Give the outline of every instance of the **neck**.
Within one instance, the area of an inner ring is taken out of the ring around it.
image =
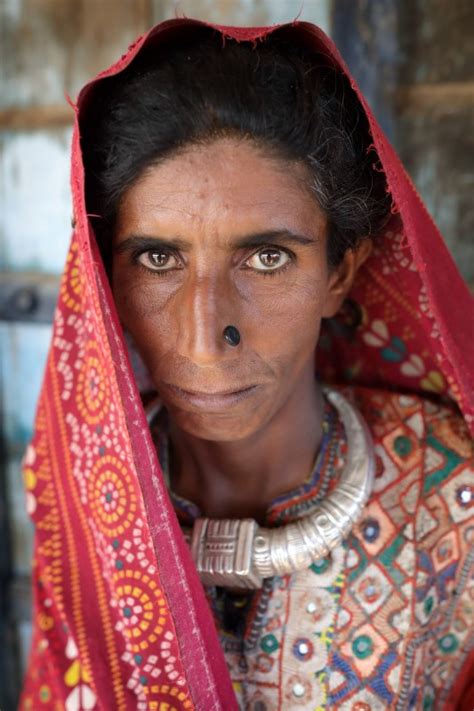
[[[267,507],[274,498],[300,485],[311,473],[322,436],[323,400],[320,389],[315,382],[314,373],[311,368],[302,378],[285,403],[266,426],[245,439],[228,442],[217,442],[201,440],[171,425],[171,454],[170,463],[172,488],[174,492],[198,505],[203,516],[214,518],[253,518],[263,524]]]

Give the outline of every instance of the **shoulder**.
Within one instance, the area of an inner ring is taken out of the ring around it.
[[[355,386],[342,390],[361,411],[369,426],[375,442],[390,443],[393,453],[404,459],[416,449],[425,449],[428,455],[427,466],[441,462],[440,457],[433,457],[433,450],[445,454],[450,464],[462,460],[473,463],[474,455],[474,443],[464,419],[454,402],[437,402],[427,397],[403,394],[386,390]],[[409,441],[398,438],[404,433]]]

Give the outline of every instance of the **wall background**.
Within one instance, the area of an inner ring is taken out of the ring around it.
[[[220,0],[0,0],[0,414],[2,467],[0,471],[0,708],[14,709],[30,641],[30,603],[31,527],[24,508],[20,461],[30,433],[50,335],[50,320],[70,235],[69,154],[72,114],[63,93],[74,96],[86,81],[115,60],[137,35],[159,20],[183,14],[224,24],[262,25],[288,21],[296,17],[318,24],[334,38],[385,130],[396,147],[468,282],[474,285],[474,41],[474,5],[468,0]]]

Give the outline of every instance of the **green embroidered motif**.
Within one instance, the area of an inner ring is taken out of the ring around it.
[[[433,596],[429,596],[424,602],[424,611],[426,616],[429,617],[430,614],[433,608],[434,602]]]
[[[448,633],[438,640],[438,646],[440,650],[446,653],[451,653],[457,650],[458,646],[459,646],[459,642],[456,636],[452,633]]]
[[[321,574],[326,571],[329,566],[330,562],[328,558],[324,558],[324,559],[317,561],[313,563],[309,566],[312,571],[317,574]]]
[[[270,654],[277,650],[279,646],[278,640],[276,638],[273,634],[267,634],[261,639],[260,646],[264,652]]]
[[[405,579],[402,573],[393,565],[393,561],[397,558],[400,550],[406,541],[406,540],[402,533],[399,533],[391,544],[380,555],[380,560],[385,567],[389,570],[391,578],[399,585],[403,584]]]
[[[356,638],[352,644],[352,650],[356,656],[360,659],[364,659],[371,655],[374,651],[374,647],[373,640],[367,635],[361,635]]]
[[[401,435],[396,437],[393,444],[396,453],[401,457],[405,457],[409,455],[413,448],[413,444],[407,436]]]
[[[442,455],[446,460],[445,466],[431,473],[425,477],[423,491],[424,494],[428,493],[431,489],[436,487],[447,478],[456,466],[463,460],[452,450],[446,447],[430,434],[427,438],[427,445],[430,446]]]
[[[423,702],[422,711],[431,711],[433,708],[434,700],[433,696],[429,695],[427,695],[423,698]]]

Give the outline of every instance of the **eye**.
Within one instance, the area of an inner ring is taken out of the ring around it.
[[[178,267],[179,263],[175,255],[171,253],[160,249],[161,250],[150,250],[140,253],[137,257],[137,261],[144,266],[152,271],[162,272],[171,270]]]
[[[274,247],[266,247],[253,254],[246,262],[247,266],[258,271],[276,271],[286,265],[291,259],[290,255],[287,251]]]

